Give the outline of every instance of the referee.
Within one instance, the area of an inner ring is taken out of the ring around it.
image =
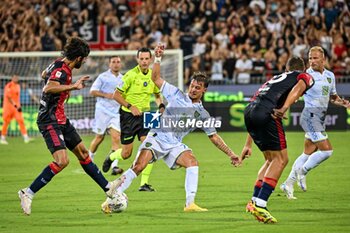
[[[150,111],[150,99],[152,94],[154,94],[156,103],[160,108],[164,108],[160,94],[160,90],[156,87],[151,78],[152,74],[152,71],[149,67],[152,61],[152,57],[151,50],[147,48],[142,48],[137,51],[137,59],[138,65],[123,75],[123,85],[117,88],[114,94],[113,98],[121,105],[120,112],[121,140],[122,148],[107,156],[103,164],[103,171],[106,172],[109,170],[111,164],[115,159],[122,160],[128,159],[132,155],[133,147],[133,142],[136,135],[142,143],[150,129],[143,129],[143,112]],[[154,164],[148,164],[146,168],[142,173],[139,191],[155,191],[149,183],[148,181],[153,165]]]

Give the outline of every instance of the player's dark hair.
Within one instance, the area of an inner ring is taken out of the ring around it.
[[[152,54],[150,49],[145,47],[140,48],[137,52],[137,58],[138,58],[140,53],[147,52],[151,55],[149,56],[152,57]]]
[[[68,38],[65,46],[62,52],[62,55],[67,58],[67,59],[72,61],[73,60],[79,57],[86,57],[89,55],[90,51],[89,45],[88,44],[85,40],[78,37],[71,37],[69,38]]]
[[[209,85],[209,81],[210,81],[207,75],[205,74],[207,73],[201,72],[194,72],[191,78],[191,82],[192,80],[196,80],[198,82],[202,82],[204,83],[204,87],[207,88]]]
[[[112,59],[115,58],[120,58],[120,56],[116,55],[112,56],[109,57],[109,61],[110,63]]]
[[[291,57],[288,61],[286,65],[287,71],[297,71],[295,70],[304,71],[305,69],[305,64],[303,59],[299,57],[295,56],[293,57]]]

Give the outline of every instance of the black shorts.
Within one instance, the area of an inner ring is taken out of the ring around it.
[[[133,142],[136,135],[138,136],[138,141],[143,136],[147,135],[150,129],[145,129],[143,126],[143,115],[139,116],[134,116],[132,113],[124,111],[120,108],[120,117],[121,137],[121,144],[125,145]]]
[[[287,148],[285,134],[282,123],[281,119],[274,120],[271,116],[271,110],[265,107],[258,104],[250,103],[246,108],[244,112],[244,116],[246,128],[250,135],[253,139],[255,143],[261,151],[272,150],[282,150]]]
[[[44,138],[47,146],[51,153],[53,154],[54,152],[59,150],[68,148],[69,150],[73,150],[82,140],[81,138],[74,127],[67,118],[66,124],[62,125],[63,124],[56,124],[42,125],[38,124],[39,131],[40,131]]]

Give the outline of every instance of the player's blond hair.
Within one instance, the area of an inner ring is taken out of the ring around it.
[[[309,51],[309,53],[314,52],[314,51],[317,52],[321,53],[324,59],[325,55],[325,53],[323,48],[319,46],[313,46]]]

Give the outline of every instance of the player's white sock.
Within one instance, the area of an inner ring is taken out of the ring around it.
[[[6,139],[6,137],[2,135],[1,136],[1,140],[5,141]]]
[[[26,192],[33,196],[34,196],[35,193],[28,187],[26,190]]]
[[[292,169],[286,181],[287,184],[292,185],[294,184],[297,178],[296,175],[296,171],[303,166],[308,159],[309,157],[309,155],[302,153],[295,161],[292,167]]]
[[[334,150],[322,151],[319,150],[310,155],[308,159],[304,165],[303,165],[302,169],[305,173],[306,174],[312,169],[316,167],[324,161],[326,160],[332,155],[333,151]]]
[[[93,162],[95,154],[96,153],[94,153],[89,150],[88,152],[90,157]]]
[[[267,201],[264,200],[259,198],[256,198],[255,201],[256,205],[260,207],[266,207],[267,205]]]
[[[27,134],[23,135],[24,140],[29,140],[29,138]]]
[[[118,165],[119,160],[117,159],[115,159],[111,165],[111,168],[119,166]]]
[[[198,184],[198,173],[199,169],[198,166],[192,166],[194,167],[190,167],[186,168],[185,188],[186,194],[186,206],[190,205],[189,204],[193,203],[196,195]]]
[[[130,186],[132,182],[137,176],[134,171],[133,171],[130,167],[127,171],[122,174],[121,179],[124,175],[125,178],[124,181],[117,189],[118,191],[123,192]]]

